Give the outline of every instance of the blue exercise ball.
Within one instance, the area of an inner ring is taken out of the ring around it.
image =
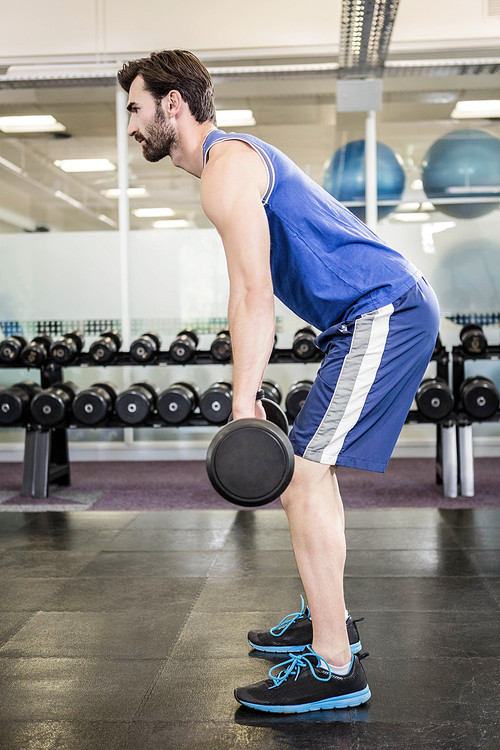
[[[324,174],[323,187],[334,197],[342,203],[359,202],[363,205],[348,207],[360,219],[365,220],[365,140],[356,140],[348,143],[337,150],[327,166]],[[394,210],[401,198],[405,183],[405,177],[401,158],[394,153],[387,145],[377,142],[376,146],[377,164],[377,183],[378,217],[383,218]]]
[[[491,202],[444,202],[447,198],[456,200],[486,197],[495,197],[500,195],[500,139],[484,131],[471,129],[463,129],[451,132],[436,141],[427,152],[424,158],[422,174],[423,189],[429,200],[436,201],[436,208],[447,215],[458,218],[474,218],[485,215],[498,207],[499,203]]]

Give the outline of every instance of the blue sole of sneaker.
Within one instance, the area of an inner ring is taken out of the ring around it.
[[[269,653],[297,653],[304,650],[310,644],[295,646],[281,646],[267,647],[255,644],[249,640],[248,642],[252,648],[258,651]],[[350,645],[351,654],[355,654],[361,651],[362,647],[360,641]]]
[[[293,713],[302,713],[320,710],[354,707],[362,704],[366,702],[370,699],[371,695],[368,685],[364,690],[345,695],[304,704],[292,705],[275,705],[255,704],[240,700],[235,696],[237,701],[243,705],[253,709],[266,712],[286,714]]]

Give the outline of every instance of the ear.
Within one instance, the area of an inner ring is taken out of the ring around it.
[[[171,90],[162,100],[162,105],[166,113],[170,117],[177,115],[181,109],[184,103],[184,101],[179,91],[175,90]]]

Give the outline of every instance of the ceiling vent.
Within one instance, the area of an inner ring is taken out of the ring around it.
[[[381,77],[388,50],[398,6],[400,0],[343,0],[342,8],[339,56],[339,78],[350,78]]]
[[[487,0],[486,5],[486,14],[488,18],[495,18],[500,19],[500,0]]]

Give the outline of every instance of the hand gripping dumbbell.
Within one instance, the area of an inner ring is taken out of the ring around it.
[[[480,356],[484,354],[488,346],[486,337],[481,326],[474,324],[467,324],[460,330],[460,339],[464,350],[467,354],[472,355]]]
[[[51,337],[45,334],[40,334],[33,338],[33,340],[21,351],[21,361],[28,367],[39,367],[46,363],[49,356],[50,348],[52,342]]]
[[[316,358],[320,351],[315,343],[316,334],[314,333],[313,329],[308,327],[298,330],[295,334],[292,345],[292,350],[295,357],[302,361],[308,361],[313,360]]]
[[[500,397],[499,391],[491,379],[481,376],[475,376],[466,379],[462,384],[460,390],[460,399],[464,409],[470,416],[476,419],[483,420],[491,418],[497,411],[499,407]]]
[[[206,464],[208,476],[215,490],[223,497],[234,504],[249,507],[265,505],[278,497],[288,485],[292,477],[294,468],[294,456],[292,446],[287,435],[287,423],[286,416],[275,402],[262,399],[262,403],[266,412],[266,419],[249,418],[232,421],[220,429],[211,442],[207,453]]]
[[[6,363],[10,364],[16,362],[19,358],[23,349],[27,346],[27,340],[22,336],[16,334],[4,340],[0,344],[0,362]]]
[[[232,385],[226,382],[218,382],[211,385],[202,395],[200,399],[200,411],[202,416],[209,422],[213,424],[223,424],[229,419],[232,409]]]
[[[293,383],[286,396],[285,403],[286,412],[291,422],[295,420],[301,409],[314,382],[310,380],[303,380]]]
[[[210,347],[211,358],[218,362],[227,362],[231,359],[232,353],[230,334],[229,330],[222,330],[217,335]]]
[[[40,386],[31,381],[24,381],[5,389],[0,392],[0,424],[6,426],[25,424],[28,419],[30,402],[33,396],[42,391]]]
[[[182,330],[177,336],[171,344],[169,350],[170,356],[173,361],[180,364],[184,364],[190,361],[194,358],[199,341],[195,332],[190,330]]]
[[[168,424],[179,424],[190,418],[196,408],[199,404],[199,393],[197,388],[190,383],[184,382],[177,382],[165,389],[158,397],[156,406],[158,413],[162,420]]]
[[[65,334],[60,338],[51,344],[50,353],[52,360],[58,364],[66,366],[76,361],[84,346],[84,337],[80,331],[72,331]]]
[[[129,425],[135,425],[143,423],[153,413],[156,404],[157,392],[156,388],[151,384],[147,382],[140,382],[134,384],[124,391],[116,398],[115,407],[115,411],[120,420]]]
[[[32,398],[30,405],[30,410],[32,418],[38,423],[45,427],[52,427],[64,424],[69,413],[74,398],[78,391],[77,387],[74,383],[68,382],[58,383],[47,389],[46,388]]]
[[[131,344],[130,349],[130,355],[133,360],[141,364],[151,363],[155,360],[160,349],[161,343],[159,336],[150,332],[149,332],[142,335]]]
[[[419,412],[424,416],[434,421],[439,421],[446,418],[452,413],[454,406],[454,398],[450,387],[442,378],[429,378],[422,381],[416,393],[415,399]]]
[[[104,365],[112,363],[116,358],[116,356],[122,345],[122,338],[120,334],[117,330],[109,330],[101,333],[100,338],[93,342],[89,348],[89,354],[95,362]]]
[[[80,392],[75,398],[72,405],[72,412],[75,420],[84,425],[93,427],[104,423],[112,413],[116,397],[116,392],[114,386],[109,383],[103,382],[93,384],[88,388]]]

